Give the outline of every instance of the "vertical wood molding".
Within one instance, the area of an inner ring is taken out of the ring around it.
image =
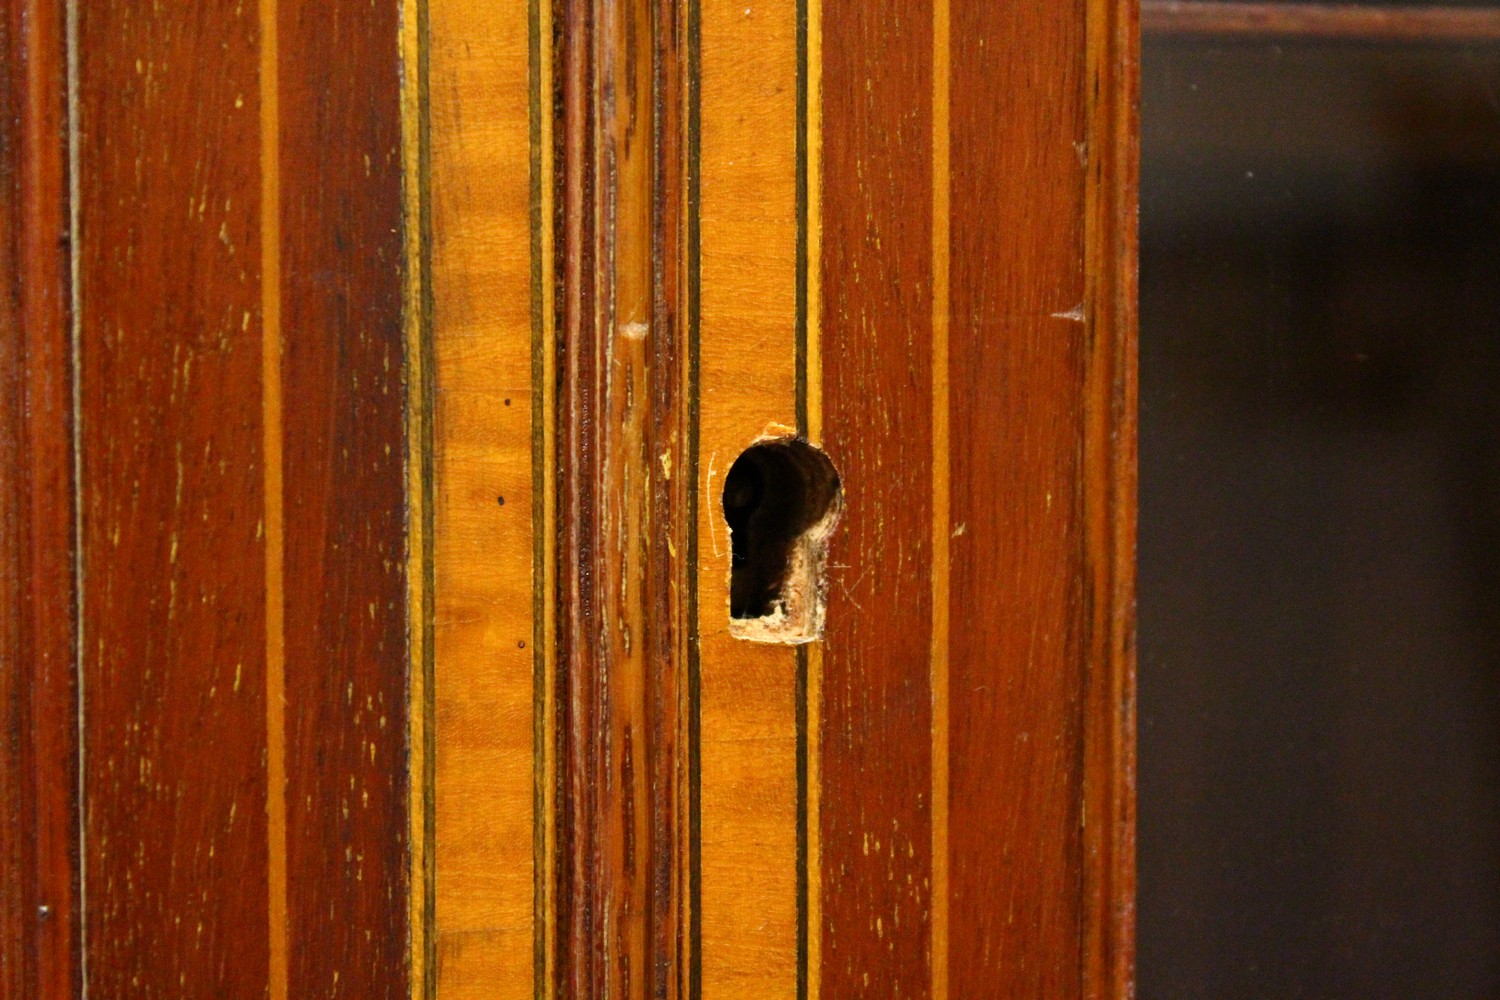
[[[571,0],[563,4],[559,54],[562,100],[557,163],[560,212],[561,316],[559,327],[559,540],[558,647],[561,789],[558,862],[559,994],[565,996],[674,997],[682,987],[685,809],[682,757],[689,588],[685,560],[689,494],[679,470],[690,469],[686,356],[682,337],[685,86],[679,67],[685,9],[674,2]]]
[[[688,758],[689,672],[697,637],[692,622],[697,603],[689,540],[696,511],[692,441],[696,434],[697,388],[692,370],[687,307],[689,101],[687,53],[688,6],[696,0],[654,0],[648,6],[651,57],[648,100],[653,112],[650,136],[649,231],[648,425],[634,477],[650,469],[644,524],[649,560],[644,658],[650,819],[648,974],[644,994],[661,998],[685,997],[689,993],[687,957],[694,946],[689,933],[688,869],[692,850],[687,795],[690,780]]]
[[[1088,164],[1085,211],[1085,310],[1089,320],[1088,354],[1085,363],[1084,505],[1088,642],[1083,704],[1084,720],[1084,995],[1092,1000],[1119,1000],[1133,996],[1135,967],[1136,713],[1136,628],[1135,583],[1138,458],[1137,408],[1140,25],[1140,0],[1090,0],[1086,7]]]
[[[15,0],[0,6],[0,360],[0,804],[0,996],[70,1000],[80,989],[77,772],[78,764],[74,485],[70,203],[68,188],[66,6],[56,0]]]

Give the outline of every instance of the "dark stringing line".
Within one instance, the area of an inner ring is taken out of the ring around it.
[[[688,456],[689,466],[687,506],[690,515],[686,541],[688,644],[688,703],[689,837],[688,851],[689,909],[689,957],[688,984],[689,1000],[702,1000],[701,923],[701,764],[700,671],[698,617],[698,482],[700,455],[700,328],[701,234],[700,230],[701,18],[698,0],[687,0],[687,222]]]
[[[423,921],[421,946],[424,950],[422,994],[426,1000],[435,1000],[437,989],[435,802],[436,771],[435,682],[435,514],[434,509],[435,489],[433,412],[436,376],[433,328],[432,247],[429,70],[430,37],[427,0],[417,0],[418,237],[420,278],[419,329],[422,381],[417,390],[422,504],[421,561],[423,604],[421,611],[423,692],[423,775]]]
[[[543,360],[544,338],[544,272],[542,226],[542,141],[541,16],[539,0],[530,0],[528,15],[530,197],[529,218],[530,235],[531,385],[532,538],[533,788],[533,994],[536,1000],[545,999],[547,978],[546,959],[546,697],[545,615],[546,611],[545,532],[545,369]]]
[[[798,436],[805,439],[809,431],[808,396],[808,311],[809,139],[807,132],[809,105],[809,79],[808,0],[797,0],[796,29],[795,209],[796,213],[795,281],[795,417]],[[806,645],[797,647],[795,692],[796,764],[796,858],[795,864],[797,921],[796,940],[797,964],[797,1000],[807,1000],[809,976],[808,768],[808,683],[809,657]]]

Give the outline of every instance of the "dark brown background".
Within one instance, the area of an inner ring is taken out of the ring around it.
[[[1140,991],[1141,997],[1480,997],[1500,987],[1500,331],[1500,47],[1401,42],[1327,44],[1287,38],[1183,40],[1152,35],[1144,48],[1142,227]]]

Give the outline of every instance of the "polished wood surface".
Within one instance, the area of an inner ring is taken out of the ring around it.
[[[581,2],[563,4],[557,67],[561,105],[556,182],[561,213],[558,363],[558,649],[560,808],[558,812],[558,995],[669,996],[681,988],[687,813],[679,749],[685,742],[691,595],[685,561],[689,493],[671,472],[689,467],[689,396],[683,393],[690,356],[681,332],[681,265],[679,229],[686,193],[668,166],[684,147],[662,128],[680,130],[682,89],[674,85],[685,7],[634,2],[606,5]]]
[[[408,139],[424,143],[427,183],[408,187],[408,199],[427,197],[427,286],[432,308],[422,335],[429,343],[431,486],[432,661],[427,744],[432,755],[427,788],[413,800],[417,823],[430,816],[430,906],[420,953],[432,954],[423,979],[440,997],[532,998],[541,970],[536,960],[538,852],[534,837],[537,806],[536,705],[547,650],[532,595],[546,584],[536,560],[536,542],[546,534],[537,506],[547,495],[534,489],[541,446],[532,438],[547,406],[543,380],[534,378],[535,293],[534,192],[531,34],[538,7],[433,1],[427,5],[421,53],[423,77],[409,83],[426,88],[420,133]]]
[[[1114,443],[1130,433],[1133,401],[1133,9],[1097,3],[1084,11],[1005,12],[974,3],[914,20],[893,9],[795,11],[798,42],[797,88],[808,87],[791,164],[778,159],[777,130],[752,127],[762,109],[787,100],[778,62],[751,76],[732,123],[757,139],[721,165],[759,184],[761,252],[776,254],[781,187],[790,166],[800,198],[796,260],[792,385],[798,430],[818,433],[844,478],[848,508],[832,549],[827,639],[800,661],[794,712],[798,866],[795,995],[857,995],[876,982],[907,995],[975,995],[1000,988],[1070,995],[1123,995],[1130,981],[1130,845],[1132,453]],[[708,427],[750,425],[777,396],[776,306],[788,288],[777,258],[718,272],[716,252],[737,246],[736,217],[709,154],[722,139],[708,116],[698,136],[689,128],[688,228],[701,208],[702,257],[662,255],[659,231],[650,240],[662,271],[701,265],[701,326],[694,329],[690,276],[688,352],[700,351],[698,410],[698,659],[659,662],[655,678],[603,667],[614,656],[585,633],[559,656],[574,692],[568,732],[583,775],[629,743],[657,686],[688,670],[688,844],[653,844],[654,850],[688,852],[688,990],[705,989],[746,943],[715,937],[742,914],[774,932],[779,865],[754,869],[760,885],[720,912],[712,884],[715,802],[757,796],[759,826],[718,809],[727,839],[754,864],[764,838],[785,835],[776,811],[786,765],[772,749],[786,706],[739,730],[733,771],[718,771],[712,746],[734,719],[713,697],[716,581],[702,546],[717,542]],[[594,146],[614,136],[610,105],[570,82],[575,142],[561,185],[581,208],[565,212],[563,307],[579,343],[558,417],[574,436],[562,454],[589,474],[564,487],[562,577],[581,581],[559,593],[564,619],[636,622],[631,587],[592,581],[669,576],[660,551],[639,548],[629,516],[611,533],[597,523],[651,471],[621,397],[644,399],[637,364],[680,365],[677,353],[600,352],[630,253],[648,227],[615,223],[638,176]],[[646,794],[602,797],[600,780],[571,783],[575,869],[596,877],[560,914],[560,933],[574,935],[574,990],[603,989],[598,963],[639,968],[641,930],[625,925],[601,954],[596,920],[646,920],[630,870],[617,865]],[[763,330],[760,364],[710,391],[711,365],[736,358],[735,327],[710,306],[723,294]],[[710,109],[718,57],[743,68],[732,34],[715,35],[711,8],[699,12],[703,109]],[[989,94],[1010,112],[998,134],[983,101],[950,108],[950,92]],[[775,961],[735,972],[778,991]],[[620,21],[593,21],[580,10],[576,31],[625,31]],[[611,34],[584,49],[608,63],[621,41]],[[658,970],[679,953],[647,930]],[[760,691],[774,700],[785,674],[757,674]],[[654,220],[683,210],[670,186]],[[608,75],[578,54],[574,66],[590,80]],[[774,59],[776,34],[761,33],[758,57]],[[749,989],[747,978],[724,978],[722,989]],[[677,804],[659,796],[651,805],[661,817]]]
[[[1140,174],[1140,12],[1137,4],[1092,0],[1087,23],[1085,97],[1087,168],[1084,205],[1085,310],[1088,324],[1083,379],[1084,426],[1080,491],[1087,640],[1082,678],[1082,995],[1092,998],[1134,996],[1135,986],[1136,920],[1136,703],[1136,560],[1138,505],[1138,230]]]
[[[252,15],[236,17],[230,4],[210,5],[199,18],[165,12],[140,17],[132,5],[104,3],[80,11],[78,45],[90,57],[78,66],[78,234],[81,523],[85,969],[91,993],[170,992],[248,993],[266,990],[270,960],[267,698],[282,696],[267,690],[266,489],[262,385],[262,290],[258,23]],[[193,55],[204,47],[222,53],[213,67]]]
[[[4,780],[32,810],[5,826],[6,871],[38,871],[61,908],[79,878],[83,941],[24,920],[42,889],[8,887],[2,933],[28,956],[3,982],[49,982],[48,998],[77,995],[70,948],[95,992],[286,996],[575,997],[1128,996],[1131,938],[1135,8],[1128,2],[1016,9],[971,0],[895,3],[590,0],[492,6],[457,0],[360,8],[295,0],[150,11],[108,0],[78,10],[75,250],[29,234],[0,264],[35,297],[5,300],[41,319],[2,346],[40,393],[79,394],[76,485],[67,405],[5,412],[7,538],[38,538],[50,561],[3,563],[11,592],[30,579],[53,587],[48,614],[10,614],[3,640],[42,677],[39,621],[55,657],[80,656],[81,688],[5,686]],[[842,479],[843,514],[829,548],[825,636],[799,649],[731,636],[724,475],[742,450],[764,434],[794,433],[824,447]],[[6,208],[65,223],[62,82],[8,72],[5,99],[42,101],[21,127],[48,197],[7,195]],[[46,767],[66,781],[73,705],[82,701],[82,852],[70,866],[72,794],[27,786]],[[70,510],[38,509],[41,488],[80,503],[79,565],[72,561]],[[68,359],[67,265],[79,273],[79,357]]]
[[[820,794],[821,995],[830,999],[862,995],[874,982],[898,996],[930,996],[932,853],[932,701],[928,667],[932,651],[933,373],[933,15],[908,16],[904,3],[825,3],[823,7],[821,285],[823,440],[845,483],[846,507],[835,537],[821,685]]]
[[[1400,42],[1492,42],[1500,39],[1500,10],[1477,7],[1412,5],[1400,6],[1350,3],[1248,2],[1244,0],[1141,0],[1141,29],[1152,35],[1242,37]]]
[[[408,779],[406,774],[407,662],[405,427],[407,405],[402,318],[402,173],[395,5],[282,1],[271,6],[277,16],[280,284],[262,291],[279,296],[284,524],[283,606],[285,673],[287,996],[372,999],[406,996]]]
[[[65,24],[63,4],[40,1],[0,6],[0,290],[0,611],[0,826],[0,995],[11,997],[67,997],[76,994],[79,980],[76,633],[71,321],[66,123]]]
[[[1008,8],[975,1],[954,8],[953,90],[971,97],[954,107],[951,329],[952,428],[952,608],[965,624],[951,636],[951,982],[955,996],[979,995],[1003,975],[1017,994],[1056,997],[1083,996],[1083,777],[1076,764],[1084,738],[1083,704],[1088,682],[1083,469],[1079,460],[1086,405],[1085,362],[1093,303],[1085,303],[1084,237],[1088,150],[1085,63],[1073,56],[1085,50],[1087,21],[1040,7]],[[994,37],[1018,40],[995,48]]]
[[[1082,15],[956,2],[928,27],[871,10],[825,17],[823,88],[823,366],[825,439],[846,477],[849,511],[836,551],[823,684],[822,785],[824,907],[823,988],[827,995],[859,995],[866,973],[916,995],[1123,995],[1129,984],[1130,912],[1117,906],[1130,885],[1129,785],[1131,459],[1113,444],[1129,427],[1133,358],[1131,294],[1133,11],[1099,3]],[[894,49],[847,68],[839,61],[884,45]],[[914,120],[947,126],[932,139],[909,127]],[[923,302],[928,289],[944,289],[946,302]]]
[[[759,4],[747,18],[743,4],[721,0],[700,7],[698,144],[699,308],[693,333],[699,355],[696,462],[682,473],[696,478],[699,500],[696,516],[697,670],[698,911],[697,958],[700,995],[742,998],[794,996],[803,964],[798,949],[805,886],[805,858],[799,859],[799,675],[805,670],[794,648],[739,640],[729,634],[730,542],[722,502],[726,473],[739,454],[769,426],[796,427],[798,391],[797,349],[799,204],[796,179],[799,144],[797,4],[792,0]]]
[[[44,523],[32,509],[29,574],[43,608],[25,613],[33,645],[17,654],[32,687],[31,745],[47,745],[56,803],[21,817],[46,860],[28,897],[54,921],[26,949],[25,996],[96,994],[405,995],[405,891],[405,602],[400,200],[394,10],[371,17],[338,4],[151,10],[97,3],[77,12],[73,220],[64,209],[63,82],[68,64],[60,9],[12,4],[39,59],[7,63],[28,75],[28,131],[25,174],[26,240],[31,249],[21,300],[30,311],[23,339],[6,330],[5,348],[24,347],[21,363],[43,438],[27,437],[27,490],[61,487]],[[82,734],[82,856],[69,858],[73,806],[71,732]],[[61,297],[68,266],[77,273],[77,355],[69,360]],[[69,494],[79,503],[78,564],[71,559]],[[345,56],[337,72],[321,55],[331,39]],[[67,662],[77,651],[79,727]],[[76,879],[83,926],[75,925],[68,881]],[[60,252],[46,278],[41,240]],[[76,584],[80,622],[73,630],[69,589]],[[56,128],[50,155],[41,128]]]

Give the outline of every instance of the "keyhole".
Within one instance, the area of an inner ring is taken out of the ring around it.
[[[824,612],[823,568],[827,545],[841,506],[841,485],[836,471],[824,452],[798,437],[780,437],[758,440],[737,457],[726,476],[722,499],[724,515],[730,530],[731,563],[730,586],[730,631],[737,636],[766,642],[797,643],[811,641],[821,635]]]

